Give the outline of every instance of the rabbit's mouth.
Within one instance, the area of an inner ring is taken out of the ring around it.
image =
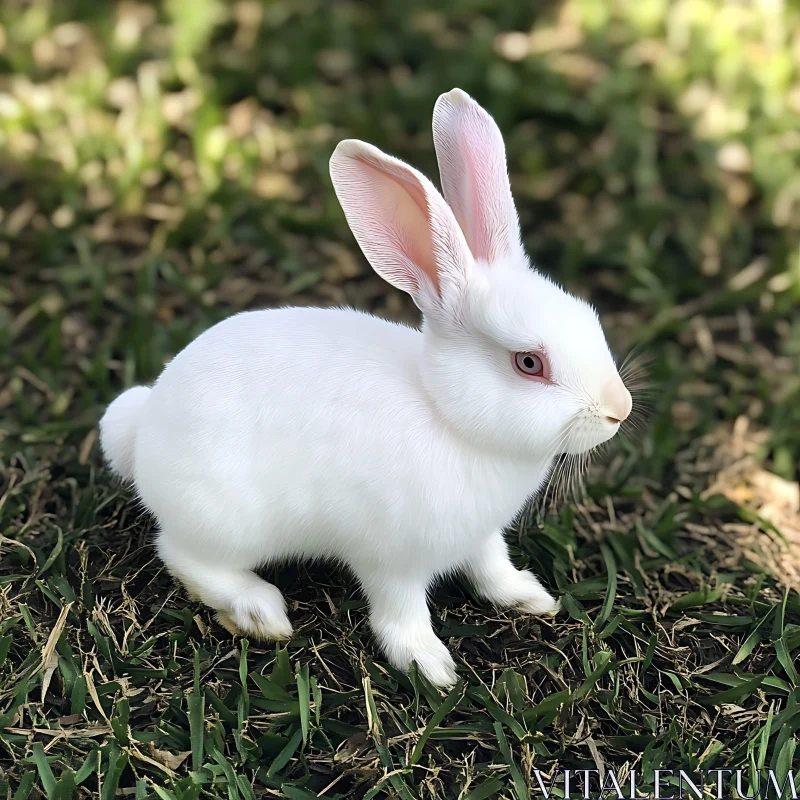
[[[567,424],[563,436],[563,445],[559,450],[566,455],[580,455],[587,454],[616,435],[622,426],[622,420],[609,414],[592,413],[590,414],[583,414],[577,419]]]

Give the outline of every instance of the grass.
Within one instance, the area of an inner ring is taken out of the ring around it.
[[[704,0],[620,2],[569,0],[561,5],[407,2],[87,3],[8,0],[0,11],[0,795],[10,797],[254,798],[530,798],[559,768],[637,771],[646,790],[655,768],[744,768],[753,787],[758,771],[799,769],[800,525],[796,496],[800,439],[800,24],[797,5]],[[434,98],[456,85],[472,93],[494,114],[505,134],[526,245],[539,266],[597,304],[618,353],[637,347],[651,357],[652,406],[649,425],[621,444],[588,478],[586,494],[524,519],[508,533],[514,558],[536,570],[562,598],[566,613],[552,622],[493,612],[451,583],[436,590],[435,624],[460,663],[461,682],[445,696],[383,664],[367,629],[364,604],[347,573],[295,564],[268,575],[286,595],[297,634],[285,649],[231,638],[174,587],[149,546],[153,523],[100,463],[95,426],[105,404],[126,385],[154,380],[162,364],[203,329],[241,308],[290,303],[349,303],[393,318],[414,318],[409,304],[372,275],[348,233],[327,176],[327,159],[338,139],[357,135],[435,174],[429,121]]]

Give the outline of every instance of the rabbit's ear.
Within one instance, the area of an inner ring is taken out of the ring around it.
[[[377,273],[391,284],[411,294],[418,306],[429,306],[428,297],[435,302],[441,299],[449,286],[461,285],[473,260],[463,235],[449,207],[434,186],[421,174],[406,164],[361,141],[345,140],[338,145],[331,158],[330,171],[335,190],[348,222],[363,252]]]
[[[521,243],[518,219],[510,188],[503,140],[499,129],[490,115],[467,94],[458,88],[438,97],[433,114],[433,133],[444,196],[462,229],[474,259],[490,263],[496,259],[524,254]]]

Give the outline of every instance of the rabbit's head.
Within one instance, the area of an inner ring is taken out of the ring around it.
[[[479,447],[539,459],[563,453],[582,453],[613,437],[631,410],[631,396],[620,378],[595,310],[532,269],[523,248],[508,178],[502,135],[491,117],[463,91],[455,89],[439,98],[434,109],[433,131],[444,196],[417,170],[369,145],[355,140],[341,141],[331,159],[331,178],[351,229],[372,266],[389,283],[409,293],[423,313],[424,353],[420,376],[437,410],[450,426]]]

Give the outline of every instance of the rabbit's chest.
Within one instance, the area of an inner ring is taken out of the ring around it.
[[[523,467],[487,469],[485,465],[473,470],[461,467],[448,472],[444,467],[433,481],[420,482],[418,474],[397,475],[390,494],[376,512],[379,530],[394,532],[389,537],[389,549],[395,557],[405,560],[416,558],[435,571],[446,571],[460,563],[494,531],[511,523],[529,498],[539,487],[546,474],[546,466],[527,465]]]
[[[536,492],[546,475],[546,469],[526,465],[516,469],[476,470],[474,474],[462,474],[450,483],[448,501],[442,515],[451,515],[454,535],[460,531],[462,537],[481,539],[498,528],[504,527],[511,523],[523,507],[530,496]]]

